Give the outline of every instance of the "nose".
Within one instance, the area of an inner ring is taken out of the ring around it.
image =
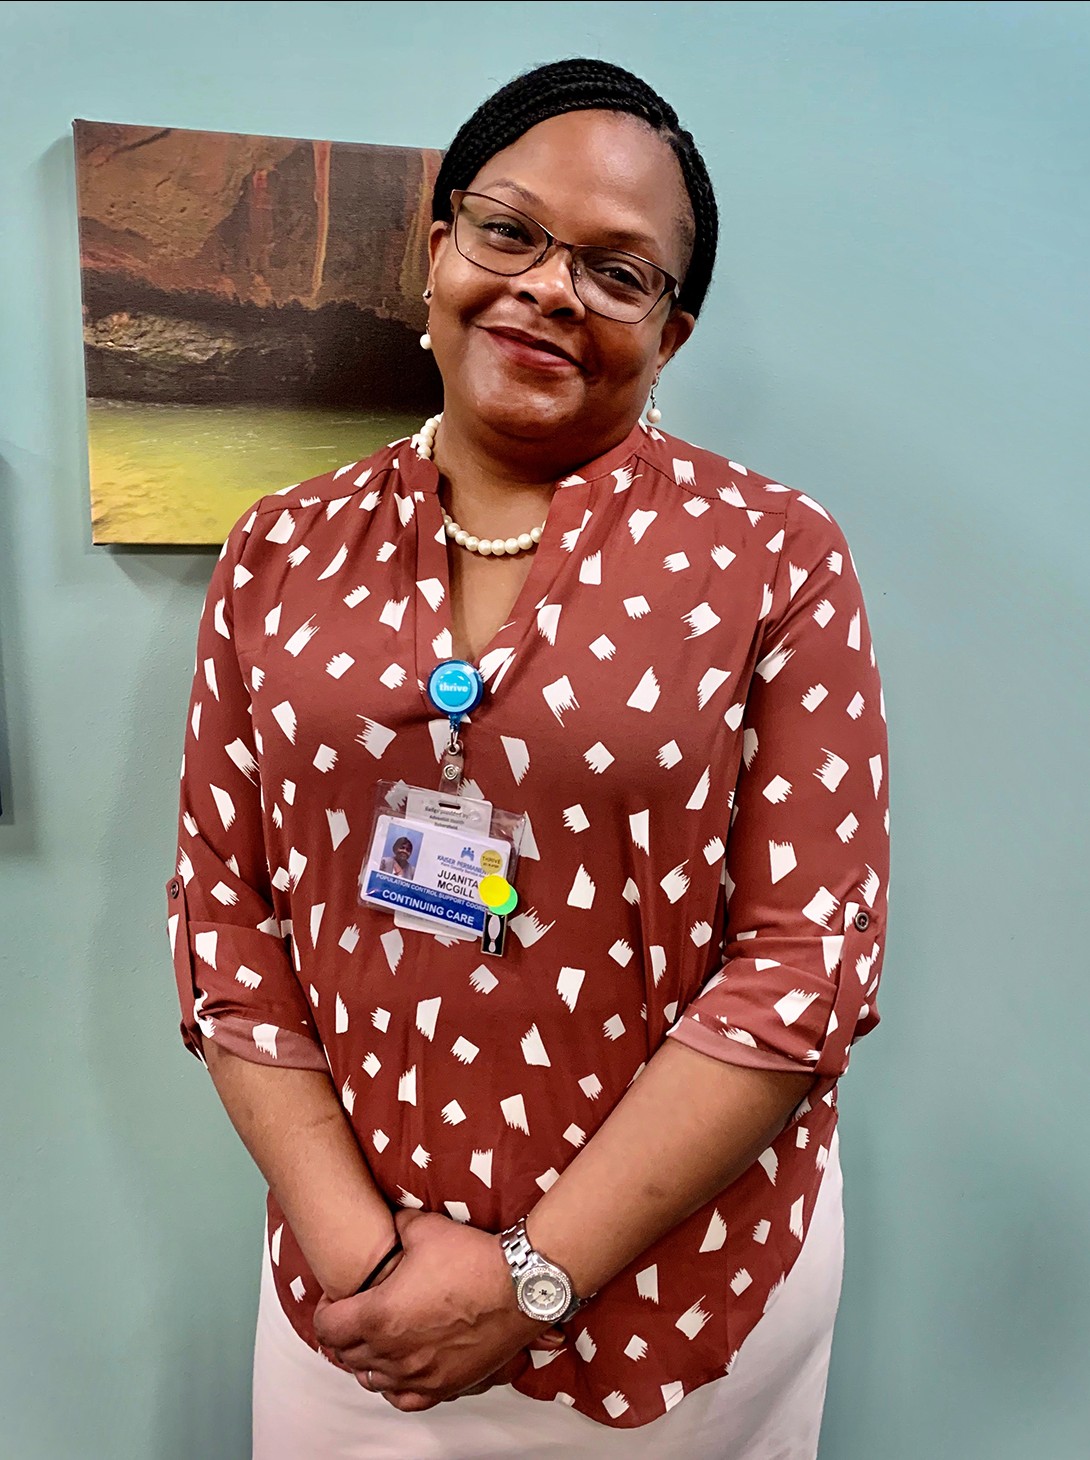
[[[541,261],[519,278],[521,298],[533,300],[545,315],[563,313],[582,319],[586,311],[575,290],[572,272],[572,256],[563,244],[555,244]]]

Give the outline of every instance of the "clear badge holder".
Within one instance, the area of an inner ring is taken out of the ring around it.
[[[514,887],[526,816],[496,808],[489,802],[398,782],[378,783],[369,846],[359,879],[359,901],[395,914],[399,924],[460,938],[479,939],[484,952],[497,957],[503,953],[508,919],[518,902]]]

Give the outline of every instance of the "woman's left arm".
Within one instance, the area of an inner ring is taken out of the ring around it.
[[[779,1133],[812,1084],[814,1076],[749,1069],[716,1060],[670,1040],[654,1056],[601,1127],[531,1212],[526,1226],[532,1244],[570,1273],[577,1292],[590,1295],[624,1269],[628,1263],[744,1172]],[[320,1306],[315,1318],[319,1339],[346,1366],[362,1376],[373,1371],[391,1403],[404,1410],[425,1410],[497,1373],[528,1344],[550,1348],[542,1326],[527,1319],[517,1310],[509,1270],[496,1237],[437,1215],[409,1211],[397,1218],[407,1254],[396,1272],[373,1293]]]
[[[811,1073],[788,1074],[747,1068],[717,1060],[670,1040],[658,1050],[601,1127],[535,1207],[527,1219],[527,1234],[533,1246],[568,1271],[578,1294],[595,1293],[651,1245],[736,1180],[775,1139],[815,1081]]]

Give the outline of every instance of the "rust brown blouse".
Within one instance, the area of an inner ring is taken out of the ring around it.
[[[842,534],[821,505],[739,465],[639,425],[616,449],[557,487],[536,559],[510,618],[479,661],[489,689],[465,733],[467,791],[529,817],[505,957],[405,927],[357,898],[378,780],[434,785],[447,730],[422,693],[429,670],[452,652],[447,553],[434,467],[405,443],[261,501],[231,532],[213,577],[201,626],[183,769],[178,862],[167,892],[184,1039],[196,1053],[208,1037],[255,1062],[329,1070],[376,1181],[391,1203],[426,1208],[495,1232],[532,1208],[668,1036],[723,1061],[777,1071],[814,1071],[819,1082],[777,1139],[735,1184],[645,1252],[573,1319],[566,1348],[536,1355],[522,1392],[572,1405],[606,1425],[640,1426],[727,1370],[801,1250],[837,1117],[836,1087],[853,1041],[872,1029],[885,929],[888,825],[884,719],[880,687],[856,574]],[[271,1198],[269,1240],[280,1300],[297,1331],[310,1344],[318,1285]]]

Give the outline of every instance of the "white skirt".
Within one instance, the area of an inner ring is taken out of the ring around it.
[[[316,1354],[294,1332],[276,1296],[266,1246],[255,1348],[253,1398],[254,1460],[508,1460],[517,1455],[522,1460],[653,1460],[680,1455],[698,1460],[815,1460],[843,1270],[844,1230],[838,1139],[836,1132],[804,1247],[772,1306],[744,1342],[729,1375],[698,1388],[663,1416],[640,1428],[615,1429],[596,1422],[566,1406],[525,1398],[509,1386],[497,1386],[480,1396],[466,1396],[419,1414],[402,1414]]]

